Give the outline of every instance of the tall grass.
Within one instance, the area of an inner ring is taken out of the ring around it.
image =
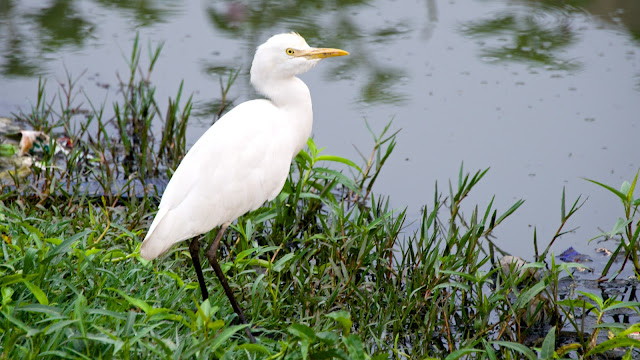
[[[640,302],[601,298],[588,292],[561,294],[558,287],[578,264],[556,264],[548,249],[580,205],[579,198],[567,213],[563,194],[560,229],[536,261],[521,268],[500,266],[489,236],[523,203],[520,199],[504,210],[495,209],[492,199],[484,209],[466,204],[468,196],[488,171],[468,172],[462,167],[446,193],[435,187],[433,201],[425,207],[416,233],[405,234],[406,212],[390,208],[388,199],[375,196],[374,185],[395,147],[396,134],[389,134],[389,126],[373,137],[372,150],[360,163],[327,154],[312,141],[296,158],[282,193],[259,210],[240,217],[223,239],[222,266],[238,299],[247,314],[258,343],[249,344],[235,314],[210,270],[204,270],[213,295],[203,303],[185,242],[152,263],[139,257],[139,248],[159,195],[145,187],[146,197],[134,186],[160,174],[170,174],[186,151],[184,133],[191,109],[191,99],[181,104],[182,84],[164,114],[158,109],[149,75],[161,49],[150,52],[151,64],[141,79],[139,44],[136,39],[131,56],[129,77],[109,119],[104,105],[74,113],[71,92],[48,101],[41,82],[32,112],[19,116],[47,133],[62,129],[75,145],[68,153],[55,151],[55,139],[30,176],[3,185],[0,195],[0,232],[3,260],[0,266],[0,359],[100,358],[349,359],[425,358],[508,359],[599,358],[602,354],[634,357],[640,341],[628,336],[640,330],[637,324],[616,323],[610,315],[622,311],[637,317]],[[151,121],[165,121],[160,141],[154,140]],[[87,191],[86,182],[98,183],[100,191]],[[595,319],[595,326],[588,326],[586,318]],[[210,233],[201,241],[212,241]]]

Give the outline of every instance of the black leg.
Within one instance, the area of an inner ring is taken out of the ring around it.
[[[203,301],[208,299],[209,295],[206,286],[203,275],[200,262],[198,237],[194,237],[189,247],[189,249],[194,267],[196,272],[200,287],[203,298]]]
[[[206,255],[222,285],[226,295],[230,301],[233,308],[242,324],[247,324],[246,318],[242,310],[239,306],[227,282],[226,278],[221,269],[217,261],[217,252],[221,238],[228,226],[228,224],[222,224],[213,243],[207,252]],[[255,339],[248,326],[245,330],[251,342],[255,344]]]

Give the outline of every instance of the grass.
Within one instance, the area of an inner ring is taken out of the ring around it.
[[[622,312],[638,317],[640,303],[583,292],[561,294],[560,285],[580,264],[557,264],[548,249],[582,204],[578,198],[567,211],[562,195],[562,221],[557,232],[542,252],[536,251],[536,261],[521,268],[498,266],[499,250],[491,243],[491,235],[523,202],[518,200],[506,210],[498,211],[491,200],[486,209],[466,204],[466,198],[489,170],[468,172],[463,168],[444,194],[436,185],[433,201],[424,208],[417,233],[405,235],[405,211],[391,209],[387,199],[374,196],[374,184],[395,146],[395,134],[373,134],[373,150],[358,163],[326,154],[312,140],[296,158],[282,194],[262,208],[238,219],[225,236],[221,264],[240,303],[245,310],[258,341],[250,345],[211,269],[204,270],[212,296],[203,303],[185,242],[173,247],[167,255],[150,263],[139,257],[139,246],[157,205],[160,190],[136,185],[150,185],[149,178],[170,174],[185,153],[185,132],[191,109],[191,99],[182,102],[182,85],[164,113],[158,108],[150,75],[160,47],[150,53],[151,65],[141,72],[138,40],[131,54],[129,78],[121,84],[123,98],[113,105],[113,116],[86,98],[90,110],[76,109],[71,78],[60,94],[49,101],[41,83],[32,111],[15,116],[47,134],[62,130],[74,145],[68,152],[58,152],[54,136],[26,179],[14,174],[12,183],[0,185],[0,237],[2,262],[0,266],[0,359],[135,359],[139,358],[308,359],[498,359],[601,358],[612,354],[626,358],[637,357],[639,341],[627,335],[640,331],[640,325],[616,322],[610,315]],[[634,181],[613,193],[622,198],[626,217],[609,235],[623,237],[619,250],[633,262],[638,257],[638,200],[633,198]],[[158,140],[152,135],[151,121],[163,121],[164,129]],[[83,191],[85,183],[99,184],[100,195]],[[238,75],[232,74],[223,89],[222,100]],[[207,234],[201,241],[211,242],[213,234]]]

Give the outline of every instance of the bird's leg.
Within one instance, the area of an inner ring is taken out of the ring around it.
[[[212,267],[220,281],[227,296],[230,301],[233,308],[242,324],[247,324],[246,318],[242,310],[239,306],[227,282],[226,278],[221,269],[217,260],[217,251],[222,237],[229,224],[222,224],[212,244],[206,254]],[[255,344],[255,339],[248,327],[245,330],[251,342]]]
[[[207,300],[209,296],[204,279],[201,267],[199,251],[200,247],[199,246],[198,237],[194,237],[191,242],[189,249],[194,267],[196,272],[201,292],[203,297],[203,301]]]

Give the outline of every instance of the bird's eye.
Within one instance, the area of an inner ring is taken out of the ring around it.
[[[293,49],[289,48],[287,50],[286,48],[286,53],[289,55],[294,55],[295,51]]]

